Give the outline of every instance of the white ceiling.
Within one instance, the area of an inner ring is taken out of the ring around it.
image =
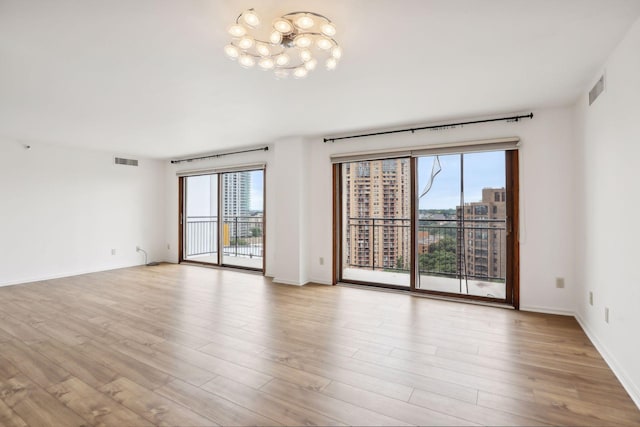
[[[159,158],[187,155],[262,143],[293,135],[326,135],[342,132],[571,104],[592,82],[602,63],[640,13],[640,0],[169,0],[0,0],[0,136],[25,142],[61,144]],[[334,73],[319,67],[305,80],[276,80],[271,73],[244,69],[226,58],[221,48],[229,41],[225,30],[240,11],[253,6],[267,23],[279,13],[309,9],[329,16],[339,29],[336,38],[344,48],[344,57]]]

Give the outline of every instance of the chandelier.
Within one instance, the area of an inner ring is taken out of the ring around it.
[[[327,70],[334,70],[342,54],[342,49],[333,37],[336,33],[336,27],[327,17],[313,12],[304,11],[288,13],[275,19],[269,29],[258,32],[261,22],[254,9],[248,9],[237,17],[235,23],[229,27],[228,31],[232,38],[231,43],[225,46],[224,50],[228,57],[236,61],[245,68],[252,68],[257,64],[258,68],[267,71],[272,70],[277,78],[286,78],[290,76],[297,78],[305,78],[322,60]]]

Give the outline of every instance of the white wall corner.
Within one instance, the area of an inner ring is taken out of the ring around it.
[[[577,312],[575,318],[585,333],[611,369],[631,398],[638,408],[640,409],[640,385],[634,383],[631,377],[610,351],[605,346],[593,331],[589,328],[587,324]]]

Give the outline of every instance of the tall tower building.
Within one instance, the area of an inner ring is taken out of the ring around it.
[[[478,202],[467,203],[464,207],[464,213],[465,227],[459,232],[464,235],[459,239],[458,252],[459,270],[464,274],[465,268],[468,276],[477,278],[504,279],[506,275],[506,188],[483,188],[482,193],[482,200]],[[457,210],[458,219],[462,218],[462,208],[458,205]]]
[[[408,270],[410,265],[410,208],[411,204],[409,163],[408,159],[387,159],[349,163],[345,165],[343,181],[344,185],[345,205],[346,243],[347,265],[357,268],[382,269],[397,269]]]
[[[236,172],[231,173],[222,174],[222,211],[225,223],[230,225],[230,231],[231,237],[242,236],[247,235],[249,228],[248,222],[250,214],[251,180],[251,172]]]

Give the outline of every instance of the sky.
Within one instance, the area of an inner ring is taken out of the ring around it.
[[[263,211],[263,179],[264,175],[263,171],[251,171],[251,184],[250,207],[251,210],[259,211]]]
[[[470,153],[464,154],[464,203],[482,201],[482,189],[489,187],[496,188],[505,187],[505,152],[484,152],[482,153]],[[430,191],[420,199],[419,209],[455,209],[460,203],[460,176],[461,172],[460,163],[461,154],[439,156],[441,170],[435,177]],[[425,187],[432,172],[434,157],[418,157],[418,191],[421,193]]]

